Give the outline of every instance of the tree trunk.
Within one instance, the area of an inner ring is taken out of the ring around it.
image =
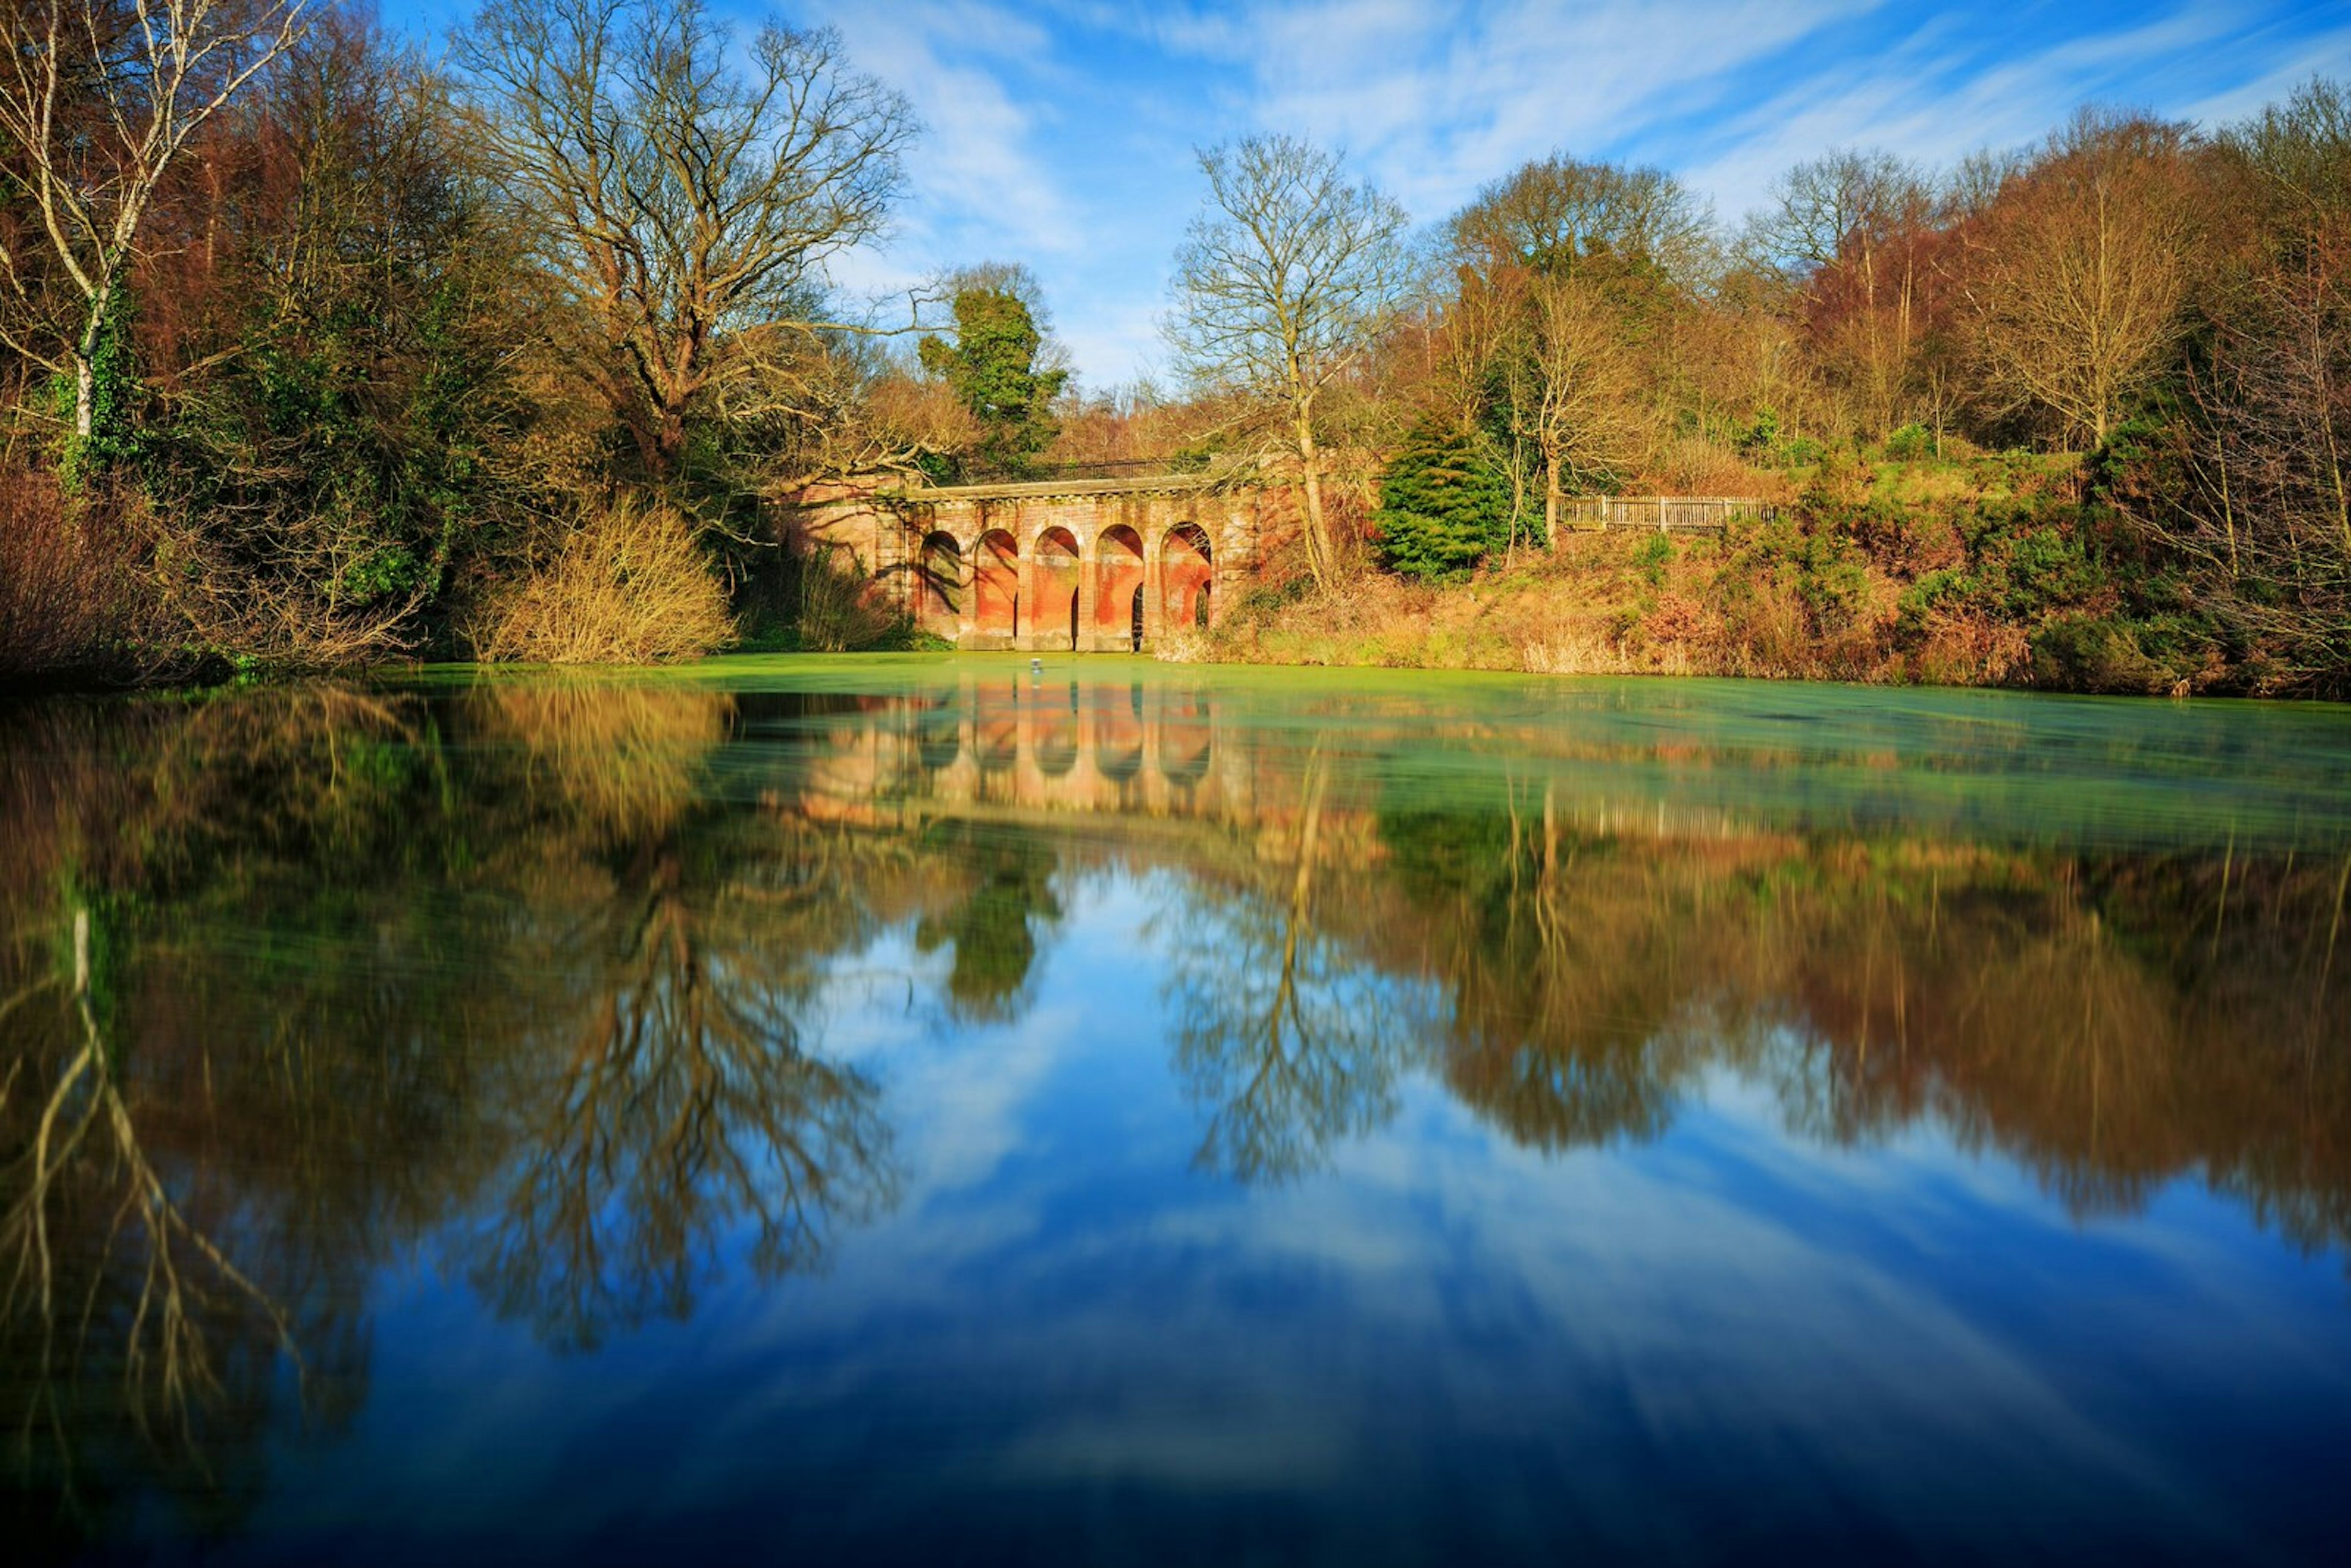
[[[1557,549],[1559,542],[1559,519],[1561,494],[1557,452],[1545,451],[1545,493],[1544,512],[1546,540],[1551,548]]]
[[[78,351],[74,357],[76,382],[75,403],[75,434],[78,444],[86,446],[93,434],[95,414],[95,366],[87,353]]]
[[[1310,563],[1319,586],[1328,590],[1332,584],[1334,574],[1333,550],[1327,525],[1319,469],[1319,453],[1309,415],[1301,410],[1297,422],[1297,436],[1301,466],[1306,515],[1306,533]]]
[[[85,324],[72,351],[75,378],[75,438],[78,445],[86,445],[93,436],[95,424],[96,361],[104,342],[111,296],[111,286],[103,282],[89,301]]]
[[[684,470],[687,444],[687,434],[683,405],[664,406],[659,414],[658,457],[657,478],[664,482],[676,479]]]

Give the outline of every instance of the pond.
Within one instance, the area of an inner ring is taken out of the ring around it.
[[[2351,1523],[2351,709],[1758,685],[1184,669],[1120,657],[721,660],[681,673],[421,677],[0,706],[0,1436],[12,1552],[168,1561],[1462,1562],[2327,1558]]]

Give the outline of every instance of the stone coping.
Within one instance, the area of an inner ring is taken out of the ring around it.
[[[1156,476],[1116,478],[1046,480],[1012,483],[875,490],[872,495],[876,501],[919,505],[1006,499],[1038,499],[1062,497],[1089,497],[1195,491],[1209,488],[1217,482],[1216,476],[1204,474],[1171,474]]]

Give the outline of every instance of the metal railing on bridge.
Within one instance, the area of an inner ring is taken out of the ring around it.
[[[1768,520],[1777,509],[1771,504],[1751,497],[1698,497],[1657,496],[1571,497],[1562,499],[1560,514],[1562,533],[1570,530],[1635,529],[1722,532],[1733,518]]]

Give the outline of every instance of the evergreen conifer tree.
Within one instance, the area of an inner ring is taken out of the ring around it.
[[[1474,436],[1426,424],[1417,427],[1382,473],[1382,504],[1374,515],[1383,559],[1393,570],[1432,579],[1458,578],[1474,568],[1489,552],[1508,543],[1511,496],[1507,479],[1479,449]]]

